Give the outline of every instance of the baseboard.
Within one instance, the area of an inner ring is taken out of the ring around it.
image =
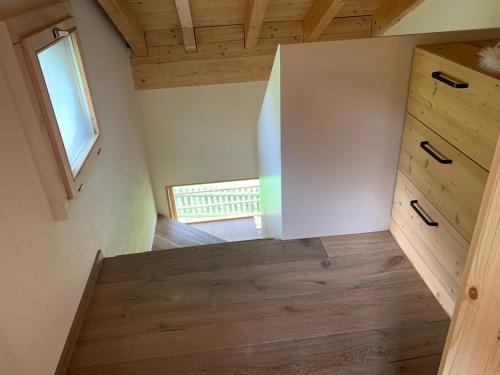
[[[57,367],[54,375],[65,375],[68,369],[69,364],[78,339],[80,330],[84,320],[89,303],[93,294],[93,291],[99,275],[102,263],[103,257],[101,250],[98,250],[83,293],[69,332]]]

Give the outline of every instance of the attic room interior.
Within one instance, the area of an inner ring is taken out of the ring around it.
[[[489,0],[0,0],[0,169],[2,173],[0,224],[0,375],[261,375],[310,374],[369,375],[499,375],[500,367],[500,1]]]

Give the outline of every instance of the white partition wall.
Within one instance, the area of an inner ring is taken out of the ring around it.
[[[273,73],[269,82],[259,123],[260,164],[263,187],[262,201],[265,233],[284,239],[301,238],[388,230],[406,105],[413,51],[416,45],[452,41],[494,38],[500,36],[500,29],[488,30],[427,34],[290,45],[281,46],[274,64]],[[273,230],[280,221],[281,232]]]
[[[280,67],[280,53],[278,48],[259,118],[258,129],[258,141],[261,195],[262,220],[264,237],[282,238],[281,175],[281,105],[280,96],[281,90]]]

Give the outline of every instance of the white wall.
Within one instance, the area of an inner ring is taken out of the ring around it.
[[[280,100],[281,92],[281,70],[279,46],[275,59],[267,87],[260,114],[258,124],[258,146],[261,201],[263,238],[282,238],[282,230],[281,163],[281,104]]]
[[[492,28],[500,26],[500,1],[496,0],[426,0],[416,8],[389,30],[385,35],[398,35],[420,33],[446,31],[476,29]]]
[[[258,174],[256,125],[266,86],[266,82],[253,82],[249,83],[201,86],[141,91],[137,91],[136,95],[140,108],[156,201],[158,212],[168,216],[168,208],[165,191],[166,186],[251,178],[256,178]]]
[[[411,48],[405,48],[405,63],[401,62],[403,44],[385,38],[346,41],[337,43],[323,43],[307,44],[298,48],[281,47],[282,96],[282,149],[283,239],[378,231],[388,229],[402,129],[402,110],[405,106],[406,83],[411,56]]]
[[[70,220],[63,222],[54,222],[41,185],[13,102],[0,68],[0,123],[2,135],[0,139],[0,241],[0,373],[7,375],[49,375],[53,374],[97,250],[102,249],[107,256],[129,252],[144,251],[150,248],[156,215],[144,154],[136,126],[137,121],[128,53],[122,40],[94,1],[74,0],[73,4],[81,39],[96,111],[103,136],[103,150],[81,195],[70,207]]]
[[[483,31],[428,34],[290,45],[280,46],[281,87],[278,99],[281,103],[281,182],[282,238],[287,239],[388,230],[407,98],[413,49],[418,44],[474,39],[486,39],[500,36],[500,29],[493,31]]]

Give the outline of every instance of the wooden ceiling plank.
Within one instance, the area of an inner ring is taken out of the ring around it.
[[[382,35],[425,0],[385,0],[377,10],[373,17],[372,35],[377,36]]]
[[[285,22],[264,22],[260,34],[257,46],[253,49],[245,49],[243,25],[220,26],[195,28],[195,32],[197,44],[197,54],[186,54],[182,41],[181,29],[149,31],[146,34],[148,42],[148,57],[132,57],[132,65],[164,63],[178,61],[221,59],[247,56],[274,55],[279,44],[294,44],[303,42],[303,21],[289,21]],[[361,38],[370,37],[372,21],[370,16],[362,16],[358,17],[336,17],[324,31],[318,41]]]
[[[147,47],[144,32],[135,15],[130,9],[126,0],[98,0],[99,4],[103,8],[129,45],[136,56],[147,56]]]
[[[339,12],[347,0],[315,0],[304,19],[304,42],[310,42],[318,40],[322,33],[328,26]]]
[[[274,60],[274,55],[262,55],[258,56],[249,56],[219,59],[195,60],[163,63],[161,64],[143,64],[134,66],[133,70],[136,89],[142,90],[163,88],[231,83],[268,80]]]
[[[248,0],[247,2],[244,22],[245,42],[245,49],[254,49],[257,45],[265,14],[268,2],[268,0]]]
[[[365,38],[369,38],[371,34],[372,18],[371,16],[363,16],[359,17],[336,17],[325,30],[317,41],[324,41],[348,39]]]
[[[185,50],[187,54],[196,53],[197,49],[195,36],[189,0],[175,0],[177,10],[181,26]]]

